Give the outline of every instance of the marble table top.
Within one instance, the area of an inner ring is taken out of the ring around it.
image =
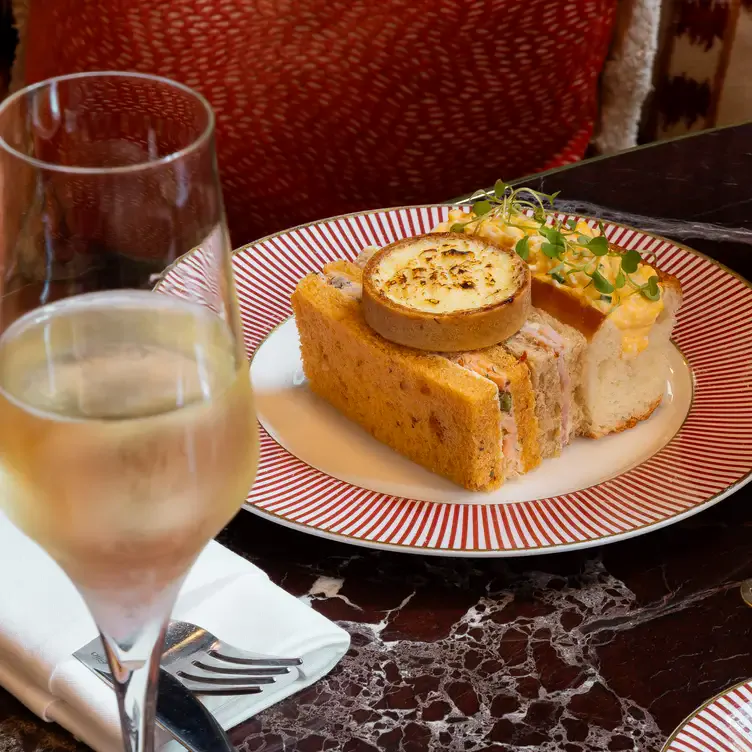
[[[335,543],[279,527],[242,511],[220,536],[220,541],[265,569],[276,582],[346,628],[352,635],[352,650],[332,674],[304,692],[268,710],[231,733],[242,752],[342,750],[346,752],[449,750],[454,752],[628,750],[658,750],[676,725],[705,699],[752,675],[752,613],[739,596],[740,581],[752,576],[752,484],[709,511],[638,539],[578,552],[510,559],[466,560],[387,553]],[[530,184],[565,196],[632,213],[703,223],[696,238],[679,238],[752,279],[752,247],[741,232],[722,240],[718,227],[752,230],[752,124],[669,142],[538,176]],[[0,752],[56,752],[83,748],[64,731],[40,721],[0,689]]]

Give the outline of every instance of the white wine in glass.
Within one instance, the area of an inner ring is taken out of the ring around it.
[[[136,74],[98,73],[52,79],[17,93],[0,106],[0,160],[3,209],[0,248],[0,471],[4,478],[0,503],[11,520],[54,558],[81,592],[103,636],[115,681],[126,751],[152,750],[157,669],[165,625],[182,580],[204,546],[228,522],[242,504],[255,477],[258,447],[251,390],[229,260],[229,246],[214,155],[212,111],[200,95],[171,81]],[[164,267],[189,250],[201,261],[202,276],[177,298],[150,291],[155,278]]]

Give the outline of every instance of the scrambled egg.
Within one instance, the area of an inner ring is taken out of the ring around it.
[[[545,238],[538,234],[539,224],[532,217],[518,216],[513,227],[492,216],[471,225],[471,233],[491,240],[506,248],[512,249],[526,234],[529,238],[528,245],[529,251],[528,262],[532,275],[558,286],[565,286],[582,299],[608,316],[610,320],[622,333],[622,350],[625,357],[632,357],[643,351],[648,345],[650,331],[664,307],[662,288],[660,298],[655,301],[648,300],[632,286],[628,284],[605,297],[600,294],[584,272],[574,272],[563,277],[567,281],[563,285],[548,274],[561,260],[549,258],[540,250]],[[605,279],[614,284],[620,268],[620,258],[604,255],[599,261],[599,271]],[[575,247],[567,249],[563,256],[564,260],[576,266],[581,266],[594,258],[586,249]],[[435,232],[448,232],[454,223],[467,221],[475,216],[456,209],[450,211],[448,220],[437,227]],[[637,285],[643,285],[657,272],[649,265],[642,262],[630,277]],[[579,222],[575,229],[578,234],[594,237],[596,233],[584,222]]]

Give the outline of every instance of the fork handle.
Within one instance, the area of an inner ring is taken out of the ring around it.
[[[180,681],[161,668],[159,679],[158,712],[160,725],[177,738],[192,752],[234,752],[234,748],[224,730],[204,705],[196,701],[195,697]],[[204,718],[196,719],[196,713],[201,713]],[[203,722],[197,723],[197,719]]]

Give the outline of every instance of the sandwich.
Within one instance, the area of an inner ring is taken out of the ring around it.
[[[382,442],[418,464],[471,490],[491,490],[499,487],[506,479],[529,471],[541,461],[530,370],[501,346],[465,353],[437,354],[424,352],[387,341],[366,323],[359,297],[362,291],[361,270],[346,262],[338,262],[302,279],[291,297],[299,334],[304,371],[312,391]]]
[[[502,344],[468,352],[428,353],[388,341],[367,324],[362,308],[363,265],[340,260],[301,280],[292,297],[304,368],[311,390],[386,445],[420,465],[471,490],[491,490],[539,465],[542,458],[557,455],[570,440],[578,423],[574,388],[582,344],[576,332],[534,309],[521,330]]]
[[[540,309],[533,308],[527,320],[517,334],[507,340],[504,345],[508,351],[528,366],[536,399],[536,415],[539,426],[539,443],[542,458],[556,457],[581,432],[583,423],[582,402],[580,386],[587,343],[581,333],[574,328],[562,323]]]
[[[678,279],[661,272],[643,260],[637,251],[628,251],[610,244],[601,226],[598,233],[586,222],[552,223],[548,217],[531,217],[523,210],[527,205],[516,201],[519,194],[539,195],[525,188],[513,190],[503,185],[500,199],[488,210],[484,202],[480,213],[451,210],[447,221],[436,228],[436,232],[454,231],[486,238],[504,247],[517,249],[529,264],[531,272],[531,302],[536,309],[547,314],[548,321],[563,324],[577,352],[583,351],[573,373],[577,383],[573,417],[575,434],[595,438],[627,429],[648,418],[662,401],[668,372],[667,350],[682,300],[682,290]]]
[[[383,443],[414,462],[468,489],[486,492],[534,469],[546,458],[559,456],[578,435],[596,439],[631,427],[648,418],[662,400],[667,376],[667,350],[681,299],[679,281],[656,270],[637,253],[615,247],[586,223],[565,225],[540,212],[530,217],[507,185],[497,202],[480,201],[473,212],[457,210],[432,234],[405,239],[382,249],[365,248],[355,261],[337,260],[301,280],[292,296],[305,375],[313,392]]]

